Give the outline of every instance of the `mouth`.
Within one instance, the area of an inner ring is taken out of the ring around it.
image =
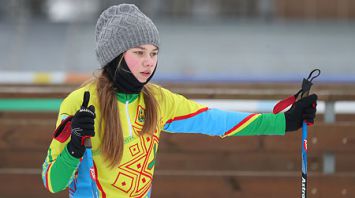
[[[142,75],[146,77],[149,77],[151,74],[151,72],[147,71],[143,71],[145,72],[140,72],[141,74]]]

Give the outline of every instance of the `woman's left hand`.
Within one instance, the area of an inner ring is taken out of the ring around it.
[[[297,101],[289,110],[284,113],[285,114],[286,126],[286,132],[291,131],[295,131],[302,127],[303,120],[304,121],[306,121],[308,125],[313,125],[316,114],[316,110],[317,100],[318,98],[316,94],[312,94]]]

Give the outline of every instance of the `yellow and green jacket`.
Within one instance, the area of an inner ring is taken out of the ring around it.
[[[150,197],[156,157],[161,131],[172,133],[195,133],[216,136],[223,138],[231,136],[272,135],[285,135],[285,119],[284,114],[260,114],[240,112],[232,112],[209,108],[156,85],[152,85],[160,109],[159,114],[160,119],[157,128],[152,135],[138,135],[144,123],[144,111],[145,107],[143,94],[129,94],[117,93],[117,102],[124,139],[124,149],[122,161],[114,168],[110,168],[100,153],[99,123],[100,111],[95,84],[89,84],[70,93],[62,102],[57,121],[57,127],[69,116],[74,115],[82,103],[84,91],[90,91],[91,95],[89,105],[94,105],[96,109],[95,129],[96,135],[92,139],[92,149],[94,165],[95,179],[99,197]],[[58,192],[68,188],[70,197],[81,197],[74,195],[85,187],[80,185],[80,172],[90,173],[89,167],[83,164],[85,156],[81,159],[75,158],[68,153],[66,146],[70,139],[70,130],[64,129],[62,133],[52,139],[42,170],[42,177],[45,187],[51,192]]]

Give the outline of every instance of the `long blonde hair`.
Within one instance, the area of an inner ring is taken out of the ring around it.
[[[114,166],[119,164],[122,158],[124,149],[124,141],[119,114],[116,95],[113,83],[109,78],[108,74],[104,69],[99,76],[93,81],[96,83],[96,89],[98,97],[101,112],[101,116],[99,119],[99,137],[101,141],[99,148],[105,159],[109,162],[109,166],[113,168]],[[143,87],[142,91],[145,105],[144,114],[144,124],[142,129],[139,135],[147,134],[152,135],[157,128],[159,111],[159,107],[156,99],[153,93],[153,89],[157,89],[152,84],[148,83]]]

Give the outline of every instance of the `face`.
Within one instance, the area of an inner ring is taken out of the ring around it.
[[[158,53],[158,49],[156,46],[149,44],[145,45],[143,45],[127,50],[123,55],[123,56],[127,64],[129,69],[139,82],[143,83],[147,81],[147,80],[152,74],[156,66],[157,62]]]

